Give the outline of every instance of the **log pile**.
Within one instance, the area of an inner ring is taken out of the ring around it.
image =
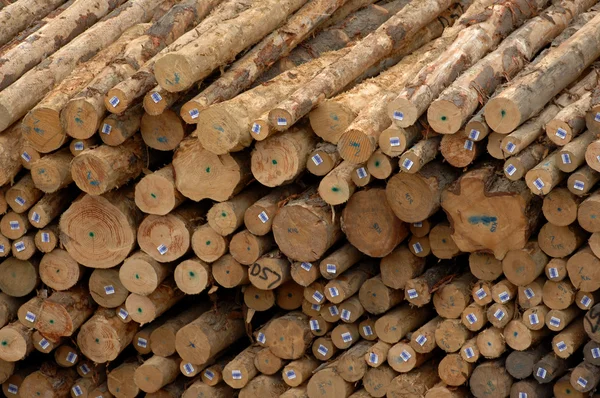
[[[0,0],[0,381],[5,397],[132,397],[350,398],[494,398],[597,397],[600,377],[600,147],[600,6],[593,0],[71,0]]]

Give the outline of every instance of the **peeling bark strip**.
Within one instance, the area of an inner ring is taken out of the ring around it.
[[[278,26],[291,14],[305,4],[308,0],[263,0],[253,7],[242,13],[238,17],[220,24],[210,31],[187,46],[175,52],[167,54],[156,62],[154,69],[155,76],[159,85],[170,92],[179,92],[191,87],[194,83],[209,75],[214,69],[233,60],[237,54],[256,43]],[[263,18],[269,14],[269,18]]]
[[[113,12],[65,46],[42,62],[0,93],[0,131],[2,131],[23,116],[52,89],[52,87],[64,80],[76,67],[79,63],[87,61],[99,51],[118,39],[125,30],[140,22],[146,22],[152,18],[153,10],[165,0],[134,0],[128,2]]]
[[[203,18],[208,11],[222,0],[213,0],[208,6],[203,13],[198,13],[199,17],[195,22],[197,26],[180,37],[157,54],[139,69],[134,75],[118,84],[110,90],[105,97],[105,102],[116,97],[119,101],[116,106],[107,106],[108,110],[113,113],[122,113],[137,99],[156,86],[157,82],[154,76],[154,66],[157,60],[169,53],[180,49],[191,43],[203,35],[207,32],[225,21],[235,18],[238,14],[250,8],[252,4],[252,0],[230,0],[226,1],[217,8],[205,19]]]
[[[4,76],[0,82],[0,90],[4,89],[17,80],[26,72],[35,66],[47,56],[53,53],[68,43],[74,38],[93,25],[101,18],[125,2],[125,0],[78,0],[46,25],[22,41],[18,46],[3,54],[0,60],[0,76]]]
[[[600,14],[585,25],[577,32],[559,46],[550,50],[549,54],[527,73],[520,78],[512,80],[510,86],[489,101],[485,108],[485,120],[494,131],[504,134],[510,133],[527,120],[538,112],[558,93],[577,78],[600,54]]]
[[[47,15],[67,0],[24,0],[17,3],[7,5],[4,9],[0,3],[0,47],[7,43],[15,36],[29,25],[32,21],[36,21]]]
[[[298,90],[270,111],[269,120],[274,127],[281,131],[287,129],[302,117],[309,113],[311,109],[324,99],[330,97],[357,78],[366,70],[402,46],[405,40],[411,37],[449,7],[457,1],[449,0],[420,0],[412,2],[383,24],[377,30],[355,45],[349,53],[324,70],[310,82]]]
[[[275,62],[286,55],[316,29],[320,28],[323,23],[347,0],[318,0],[309,2],[292,16],[285,24],[265,38],[240,60],[234,63],[232,67],[216,81],[191,100],[191,106],[188,112],[193,109],[197,112],[202,110],[213,104],[231,99],[246,89],[269,67]]]

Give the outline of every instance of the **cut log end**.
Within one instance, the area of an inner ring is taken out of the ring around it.
[[[460,108],[456,104],[451,101],[438,99],[429,106],[427,113],[427,120],[430,126],[437,132],[441,134],[453,134],[459,131],[462,126],[462,116]]]
[[[491,99],[486,105],[484,112],[486,122],[493,131],[502,134],[508,134],[516,129],[522,123],[522,116],[518,105],[509,99],[498,97]]]
[[[377,148],[377,141],[374,141],[363,132],[358,130],[351,129],[343,133],[338,142],[338,151],[343,159],[352,163],[357,164],[366,162]]]

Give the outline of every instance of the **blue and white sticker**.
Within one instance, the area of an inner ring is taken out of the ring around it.
[[[24,206],[26,202],[26,200],[20,196],[17,196],[15,199],[15,203],[16,203],[20,206]]]
[[[158,103],[159,102],[163,99],[161,95],[157,92],[153,92],[151,95],[151,97],[154,103]]]
[[[25,318],[28,322],[32,323],[35,322],[36,318],[37,318],[36,314],[35,314],[31,312],[27,311],[26,316],[25,314]]]
[[[335,287],[330,287],[328,290],[331,297],[335,297],[339,296],[339,290],[334,286]]]
[[[45,232],[42,232],[41,237],[41,241],[44,243],[49,243],[50,241],[50,237],[49,233]]]
[[[119,98],[115,96],[113,96],[109,101],[109,102],[112,107],[116,107],[120,102]]]
[[[594,119],[596,122],[600,122],[600,112],[599,112],[595,115]]]
[[[294,370],[293,369],[291,370],[287,370],[285,374],[287,379],[291,380],[296,379],[297,376]]]
[[[563,341],[561,341],[557,343],[556,346],[561,353],[567,349],[567,346],[565,342]]]
[[[9,224],[11,230],[18,230],[20,227],[20,223],[17,221],[10,221]]]
[[[118,313],[119,317],[123,320],[127,319],[127,318],[129,315],[127,311],[123,308],[120,308]]]
[[[564,140],[566,138],[567,134],[566,130],[565,130],[561,128],[557,128],[555,135],[556,136],[562,140]]]
[[[395,147],[400,146],[400,141],[399,137],[390,137],[389,142],[391,147]]]
[[[588,382],[586,379],[582,377],[578,377],[577,382],[577,384],[584,388],[587,386]]]
[[[199,110],[195,108],[188,112],[192,120],[193,119],[197,119],[199,116]]]
[[[487,296],[487,294],[483,288],[479,288],[475,293],[478,299],[482,300],[483,299]]]
[[[523,392],[519,392],[518,398],[528,398],[527,393]]]
[[[532,299],[535,295],[534,291],[530,288],[526,288],[524,291],[524,293],[527,298],[528,299]]]
[[[505,316],[506,315],[504,311],[500,309],[497,309],[495,313],[492,315],[499,321],[501,321]]]
[[[317,352],[323,356],[326,356],[328,352],[328,348],[322,345],[319,345]]]
[[[408,362],[412,357],[410,353],[405,350],[404,349],[400,355],[400,357],[404,362]]]
[[[423,225],[423,223],[421,222],[415,222],[414,224],[413,222],[413,227],[417,228],[421,228]]]
[[[14,245],[17,252],[21,252],[25,250],[26,246],[24,242],[22,241],[18,241],[20,242],[16,242]]]
[[[45,350],[46,349],[50,346],[50,343],[44,338],[42,338],[38,343],[41,348]]]
[[[17,394],[19,389],[17,385],[11,384],[9,384],[8,387],[8,392],[11,394],[15,395]]]
[[[596,347],[591,350],[592,357],[595,359],[600,358],[600,348]]]
[[[333,306],[330,306],[328,310],[329,310],[331,316],[335,316],[334,317],[339,315],[339,311],[336,305],[331,305]]]
[[[549,321],[549,325],[556,328],[560,327],[561,321],[559,318],[552,316]]]
[[[423,252],[423,249],[421,244],[419,243],[421,242],[417,242],[412,245],[415,254],[419,254],[419,253]]]
[[[469,347],[468,347],[464,349],[464,352],[467,359],[473,358],[475,356],[473,348]]]
[[[157,251],[162,255],[166,254],[168,251],[168,249],[166,245],[162,244],[157,247]]]
[[[554,279],[559,277],[558,269],[554,267],[550,267],[548,271],[550,279]]]
[[[185,372],[187,375],[192,374],[195,370],[195,369],[191,363],[185,363],[183,367]],[[206,371],[204,374],[206,375]],[[212,380],[211,378],[210,380]]]
[[[334,264],[326,264],[326,272],[330,274],[336,274],[337,272],[337,266]]]
[[[277,120],[277,125],[280,126],[287,126],[288,123],[286,118],[282,117],[278,117]]]
[[[539,190],[541,191],[545,186],[544,182],[538,177],[537,179],[533,181],[534,186]]]
[[[393,114],[393,118],[396,120],[402,121],[404,119],[404,115],[403,112],[399,111],[394,111]]]
[[[31,156],[27,153],[29,152],[24,151],[21,155],[21,158],[27,162],[30,162],[31,160]]]
[[[467,314],[466,317],[467,321],[472,325],[477,322],[478,319],[474,313],[469,313],[471,314]]]
[[[371,326],[367,325],[366,325],[364,326],[363,327],[363,332],[365,336],[372,336],[373,334],[373,332]]]
[[[261,125],[258,123],[253,123],[251,130],[252,132],[256,134],[260,134],[261,129]]]
[[[204,375],[207,379],[212,381],[214,379],[215,375],[212,371],[207,369],[207,370],[204,371]],[[192,367],[191,364],[188,364],[191,366],[191,370],[189,373],[195,372],[194,371],[193,365]]]
[[[84,393],[79,385],[75,385],[72,389],[73,392],[75,396],[80,396]]]
[[[513,164],[509,164],[505,169],[505,171],[508,176],[512,176],[517,170],[517,169]]]
[[[350,332],[346,332],[341,335],[343,342],[348,343],[353,341],[353,340],[352,336]]]
[[[423,335],[419,335],[415,340],[421,347],[427,342],[427,338]]]
[[[506,146],[506,150],[507,152],[512,153],[515,151],[516,147],[517,146],[513,143],[509,141]]]
[[[561,154],[561,159],[564,165],[565,164],[569,164],[573,163],[571,161],[570,155],[568,153],[565,153]]]
[[[145,338],[139,337],[138,336],[137,345],[142,348],[147,348],[148,342]]]
[[[418,297],[418,294],[416,290],[414,289],[409,289],[407,292],[408,295],[410,299],[414,299]]]
[[[84,143],[82,141],[78,141],[74,143],[74,150],[77,151],[82,151],[84,148]]]
[[[536,376],[541,378],[544,379],[546,378],[547,372],[544,368],[541,367],[537,369]]]
[[[311,308],[316,311],[320,311],[321,307],[321,305],[317,304],[313,304],[312,303]]]
[[[315,291],[312,296],[313,299],[319,303],[321,303],[323,301],[324,297],[322,293],[318,291]]]
[[[112,130],[112,126],[106,123],[104,123],[102,127],[101,131],[103,134],[110,135],[110,134]]]
[[[349,322],[351,317],[351,311],[347,310],[348,309],[343,309],[340,316],[341,319],[347,322]]]
[[[585,183],[584,182],[579,180],[575,180],[573,185],[574,189],[581,191],[583,191],[585,187]]]
[[[79,368],[84,375],[87,375],[90,371],[89,367],[85,364],[82,364]]]
[[[265,211],[262,211],[258,216],[258,217],[262,223],[266,223],[269,219],[269,218]]]
[[[265,344],[266,342],[266,337],[264,333],[263,332],[259,332],[257,336],[257,341],[262,344]]]
[[[323,160],[319,154],[316,154],[312,156],[311,159],[316,166],[318,166],[323,163]]]
[[[477,141],[478,140],[480,135],[480,131],[479,131],[475,129],[471,129],[468,136],[471,140]]]
[[[320,330],[320,326],[318,321],[316,320],[310,320],[309,324],[310,326],[310,330],[313,331],[318,331]]]
[[[586,308],[588,308],[590,305],[592,300],[591,299],[591,298],[586,295],[584,295],[580,301],[581,304]]]
[[[40,221],[41,217],[37,212],[33,211],[31,217],[31,221],[37,223]]]
[[[6,253],[5,252],[5,246],[2,244],[0,244],[0,254]]]
[[[232,370],[232,378],[235,380],[241,380],[242,378],[242,372],[239,370]]]
[[[530,314],[528,318],[531,325],[535,325],[539,324],[539,318],[537,314]]]
[[[360,178],[358,179],[362,179],[366,177],[367,177],[367,173],[364,167],[361,167],[356,170],[357,176]]]
[[[510,294],[506,291],[503,292],[499,294],[499,298],[502,304],[510,300],[511,298]]]
[[[115,293],[115,288],[111,285],[106,285],[108,286],[104,286],[104,290],[106,295],[111,295]]]
[[[369,362],[373,364],[378,364],[379,360],[377,353],[371,352],[369,356]]]
[[[473,149],[473,143],[475,143],[471,140],[465,140],[465,142],[463,148],[467,150],[472,151]]]
[[[414,163],[413,161],[407,158],[402,162],[402,167],[406,169],[406,170],[410,170],[412,167]]]
[[[73,352],[69,352],[66,358],[66,359],[69,363],[74,364],[76,361],[78,357],[78,355],[77,354]]]

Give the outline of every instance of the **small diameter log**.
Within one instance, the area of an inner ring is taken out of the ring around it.
[[[557,226],[566,226],[571,224],[577,220],[577,210],[578,206],[581,202],[581,199],[574,195],[564,188],[557,188],[552,190],[549,194],[544,197],[542,209],[545,218],[551,223]]]
[[[336,346],[334,345],[330,334],[329,336],[319,337],[313,342],[311,350],[313,354],[318,360],[322,361],[326,361],[333,357],[338,350]]]
[[[568,261],[565,259],[555,259],[550,260],[546,265],[545,270],[545,274],[548,279],[556,282],[564,280],[567,276],[567,265]]]
[[[467,362],[472,363],[476,363],[480,359],[481,355],[478,348],[477,343],[477,336],[464,343],[460,350],[461,358]]]
[[[72,140],[70,144],[69,143],[69,148],[73,156],[77,156],[87,149],[91,149],[99,145],[99,141],[96,136],[84,140],[76,139]]]
[[[558,151],[555,151],[544,160],[528,172],[525,176],[525,180],[530,190],[534,193],[540,195],[544,195],[548,193],[564,179],[566,178],[566,174],[559,169],[558,165],[560,161],[560,157]]]
[[[529,241],[523,249],[515,250],[510,250],[506,255],[502,261],[502,265],[503,271],[509,281],[518,286],[523,286],[532,283],[538,276],[542,274],[549,259],[543,251],[537,241]]]
[[[487,307],[482,307],[474,303],[469,305],[462,311],[461,318],[463,325],[468,329],[472,331],[478,331],[484,327],[487,323]]]
[[[544,126],[558,113],[559,109],[557,105],[551,104],[543,109],[540,114],[532,118],[520,127],[504,137],[501,143],[501,147],[504,153],[505,157],[518,154],[520,152],[540,137],[544,137],[543,132]]]
[[[152,353],[152,350],[150,346],[150,337],[152,332],[158,327],[162,324],[163,320],[159,320],[159,321],[146,325],[135,334],[132,343],[135,349],[139,354],[144,355]]]
[[[20,180],[5,192],[5,199],[12,210],[16,213],[23,213],[30,209],[43,195],[42,191],[36,187],[32,175],[29,173],[23,176]]]
[[[60,229],[64,237],[62,243],[73,259],[83,265],[95,268],[110,268],[125,260],[136,244],[136,233],[140,218],[140,214],[133,201],[128,190],[120,190],[99,196],[84,195],[74,202],[62,215],[60,221]],[[97,222],[104,219],[103,223]]]
[[[243,335],[245,331],[243,318],[231,318],[231,312],[236,309],[230,304],[226,303],[222,303],[215,309],[205,312],[195,320],[183,327],[177,332],[176,339],[176,348],[178,353],[184,361],[196,364],[204,363],[215,356],[229,346]]]
[[[214,262],[223,256],[228,251],[229,237],[224,237],[212,229],[208,223],[198,226],[192,234],[191,241],[192,249],[198,258],[208,263]]]
[[[488,137],[486,150],[494,159],[502,160],[505,159],[505,156],[501,146],[502,142],[505,137],[505,135],[495,132],[491,132]]]
[[[320,261],[319,268],[322,276],[326,279],[332,280],[344,272],[357,262],[362,258],[362,253],[349,243],[347,243],[336,250]]]
[[[583,310],[587,310],[599,302],[600,296],[599,292],[588,293],[590,292],[577,291],[575,298],[575,303],[579,308]]]
[[[377,368],[369,368],[363,378],[363,383],[364,389],[351,395],[350,398],[384,397],[392,381],[398,374],[390,367],[386,365],[383,365]]]
[[[121,283],[129,292],[141,295],[150,295],[171,272],[171,268],[164,264],[158,262],[142,251],[138,251],[126,259],[119,271],[119,279]]]
[[[563,310],[550,310],[546,316],[546,326],[551,330],[555,332],[562,331],[574,320],[581,314],[581,310],[576,306],[575,305]]]
[[[265,236],[258,236],[254,235],[247,230],[243,230],[232,237],[229,247],[231,255],[240,263],[246,265],[251,265],[272,248],[274,244],[273,238],[269,235]]]
[[[328,282],[325,287],[325,295],[328,300],[333,303],[338,304],[357,293],[364,282],[371,277],[372,277],[375,271],[372,263],[364,263],[358,265],[334,279]]]
[[[463,360],[459,354],[447,354],[439,364],[438,371],[441,380],[449,386],[457,386],[457,387],[466,383],[471,375],[474,368],[474,365]]]
[[[377,341],[378,337],[375,331],[375,326],[376,318],[366,318],[359,323],[359,333],[363,339],[371,341]]]
[[[0,258],[4,258],[8,257],[11,253],[12,248],[11,247],[11,241],[7,238],[0,234]],[[38,249],[39,251],[39,246]]]
[[[596,138],[594,133],[590,131],[586,131],[586,132],[577,137],[577,138],[560,149],[558,153],[561,161],[558,163],[558,167],[561,171],[569,173],[574,172],[579,167],[587,163],[585,158],[587,146],[592,143]]]
[[[41,353],[48,354],[60,346],[60,344],[64,342],[64,339],[59,337],[55,340],[49,340],[38,331],[34,331],[31,337],[33,344],[34,348]]]
[[[361,337],[359,333],[357,324],[338,324],[331,333],[332,342],[338,349],[343,350],[347,349],[360,340]]]
[[[414,174],[418,172],[428,163],[435,159],[438,153],[441,141],[441,137],[431,137],[433,138],[423,139],[418,142],[402,154],[399,161],[400,170],[410,174]]]
[[[197,380],[187,388],[181,398],[192,398],[200,396],[212,397],[217,398],[227,398],[233,395],[235,390],[229,386],[223,383],[215,386],[211,386],[206,384],[201,381],[203,380]]]
[[[221,235],[226,236],[231,234],[243,224],[245,211],[264,194],[265,190],[263,187],[256,186],[248,189],[225,202],[217,203],[212,206],[208,212],[207,217],[208,223],[212,229]]]
[[[34,349],[32,337],[33,330],[29,329],[19,322],[14,322],[3,327],[0,331],[0,358],[4,361],[16,362],[22,360],[28,356]]]
[[[390,398],[403,398],[412,396],[419,397],[424,396],[426,392],[440,381],[438,374],[436,361],[430,361],[417,368],[410,372],[401,374],[394,378],[388,387],[388,393],[386,396]]]
[[[520,351],[528,349],[536,345],[549,335],[550,333],[547,329],[535,330],[529,329],[522,321],[515,319],[508,323],[504,329],[504,335],[508,346],[513,349]]]
[[[151,115],[145,112],[141,118],[140,127],[140,132],[145,144],[149,147],[161,151],[171,151],[177,148],[179,144],[185,137],[189,131],[187,126],[176,111],[172,109],[168,109],[158,115]]]
[[[251,181],[250,158],[248,153],[216,155],[207,150],[195,139],[187,139],[182,142],[174,155],[173,164],[177,189],[185,196],[195,201],[199,201],[206,198],[221,201],[227,200],[240,191]]]
[[[431,247],[428,236],[422,237],[420,238],[413,236],[408,240],[408,246],[412,254],[418,257],[425,258],[431,254]]]
[[[25,302],[25,299],[12,297],[4,293],[0,293],[0,327],[4,326],[17,318],[17,315],[20,308]]]
[[[413,349],[419,353],[427,353],[433,351],[437,347],[436,343],[435,334],[438,326],[445,320],[437,315],[422,326],[413,332],[410,339],[410,344]]]
[[[246,285],[244,292],[244,302],[248,308],[252,309],[256,311],[265,311],[271,308],[276,305],[275,292],[272,290],[263,290],[258,288],[253,285]]]
[[[555,354],[559,357],[565,359],[572,355],[575,352],[587,341],[586,329],[583,328],[586,323],[582,317],[580,317],[571,322],[568,327],[564,329],[552,339],[552,347]]]
[[[474,276],[470,273],[466,273],[448,283],[442,286],[434,293],[433,302],[436,312],[441,316],[445,318],[459,318],[464,310],[469,304],[472,298],[471,295],[471,287],[476,280]]]
[[[304,287],[308,286],[314,282],[321,277],[320,271],[317,265],[310,262],[295,262],[292,263],[290,272],[293,280],[299,285]]]
[[[458,176],[457,170],[450,167],[439,162],[434,162],[427,165],[417,173],[413,174],[409,173],[399,173],[392,177],[389,181],[386,188],[386,195],[391,208],[397,217],[406,222],[420,222],[434,214],[440,209],[441,197],[441,192],[455,180]]]
[[[291,182],[305,170],[310,153],[315,148],[316,142],[316,138],[311,129],[307,126],[295,127],[286,132],[257,143],[252,153],[251,164],[252,173],[257,180],[262,184],[269,187],[275,187],[287,184]]]
[[[12,242],[11,252],[14,258],[21,260],[28,260],[34,256],[37,252],[37,248],[35,244],[35,232],[31,231],[26,235]]]
[[[180,373],[179,370],[180,358],[176,356],[168,357],[162,357],[154,355],[135,370],[133,381],[143,391],[149,393],[155,392],[166,385],[174,381]]]
[[[349,382],[357,382],[362,379],[368,369],[367,364],[364,359],[364,356],[367,352],[375,343],[362,340],[354,345],[337,358],[336,363],[336,370],[343,379]]]
[[[324,176],[329,173],[332,169],[338,165],[341,160],[339,153],[336,146],[330,143],[324,142],[317,144],[315,148],[309,155],[306,165],[307,170],[312,174],[318,176]]]
[[[119,268],[117,267],[110,269],[95,269],[90,275],[88,287],[93,300],[102,307],[107,308],[115,308],[125,303],[125,301],[130,293],[121,282],[119,276]]]
[[[337,166],[322,179],[319,185],[318,191],[320,196],[330,205],[337,205],[346,203],[353,194],[356,188],[352,177],[355,167],[355,165],[349,162],[345,161]]]
[[[46,227],[68,207],[71,202],[75,199],[77,194],[76,190],[70,189],[63,189],[54,193],[45,195],[35,204],[30,209],[28,215],[28,219],[33,226],[39,229]]]
[[[24,379],[30,374],[34,372],[36,368],[30,367],[20,368],[16,371],[16,364],[13,362],[2,361],[1,374],[0,380],[4,380],[2,384],[2,390],[5,396],[17,395]]]
[[[53,251],[44,255],[41,260],[39,266],[39,272],[41,281],[54,290],[62,291],[70,289],[82,278],[85,273],[84,268],[74,260],[65,250],[59,249],[54,249]]]
[[[570,192],[578,196],[582,196],[588,194],[590,191],[600,179],[600,174],[588,166],[584,165],[576,171],[570,175],[567,181],[567,186]]]
[[[198,294],[205,290],[210,286],[214,284],[214,279],[212,273],[211,265],[208,264],[197,258],[190,258],[178,264],[174,271],[174,278],[178,288],[187,294]],[[157,280],[157,285],[161,282]],[[154,286],[154,282],[152,285],[147,288]]]
[[[404,299],[404,293],[400,290],[393,289],[385,285],[381,274],[364,282],[360,288],[358,296],[361,304],[365,311],[371,314],[378,315],[386,312]]]
[[[312,304],[318,304],[320,305],[326,303],[324,294],[326,282],[323,278],[314,282],[308,286],[304,290],[304,298]]]
[[[491,361],[487,361],[480,364],[474,369],[469,382],[471,392],[476,398],[491,397],[495,398],[506,397],[510,395],[510,389],[513,383],[513,379],[508,373],[505,368],[505,359],[498,359]]]
[[[422,129],[420,125],[416,124],[405,128],[401,128],[393,125],[382,131],[378,140],[380,150],[385,154],[391,157],[398,157],[408,148],[412,147],[418,140],[422,138]]]
[[[149,346],[154,354],[158,356],[167,357],[176,353],[176,337],[177,331],[200,316],[209,309],[208,303],[203,303],[184,311],[170,318],[153,330],[149,338]]]
[[[36,188],[46,193],[53,193],[67,186],[73,182],[71,171],[71,163],[74,157],[67,147],[51,154],[45,156],[31,165],[31,175]]]
[[[600,281],[597,281],[596,274],[600,265],[600,261],[593,253],[589,246],[582,247],[575,254],[571,256],[567,262],[567,270],[571,281],[575,288],[584,291],[592,292],[600,288]]]
[[[375,368],[380,366],[386,363],[388,353],[392,345],[384,342],[379,339],[375,344],[371,346],[365,354],[364,359],[368,366]]]
[[[327,367],[315,373],[308,382],[307,391],[309,397],[319,398],[320,397],[336,397],[345,398],[351,395],[355,388],[353,384],[344,380],[333,367]]]
[[[187,205],[178,207],[170,213],[164,216],[148,215],[140,224],[137,231],[137,240],[141,249],[155,260],[161,263],[171,262],[179,259],[191,251],[191,237],[196,227],[203,222],[206,214],[206,206],[199,206],[193,202]]]
[[[175,187],[175,179],[172,164],[165,167],[145,176],[136,184],[135,191],[135,202],[137,207],[146,214],[166,215],[182,203],[185,198]]]
[[[31,145],[29,141],[23,140],[21,146],[18,150],[21,155],[19,159],[23,168],[30,170],[33,164],[37,161],[41,159],[44,155],[35,150]]]
[[[571,384],[576,391],[583,392],[589,392],[595,389],[600,382],[600,368],[592,364],[586,362],[582,362],[577,366],[573,369],[570,378]]]
[[[523,396],[523,394],[527,394],[527,397],[535,398],[539,398],[552,396],[552,392],[553,386],[549,384],[541,385],[534,380],[530,379],[531,380],[524,380],[515,382],[511,387],[510,396],[515,397]]]
[[[413,254],[409,248],[405,245],[399,245],[389,254],[381,259],[380,266],[382,280],[385,285],[393,289],[404,289],[406,282],[419,276],[425,271],[426,260]]]
[[[102,363],[114,360],[131,342],[139,327],[135,322],[124,323],[117,312],[110,310],[101,309],[84,324],[81,326],[81,330],[77,338],[78,346],[84,355],[95,362]]]
[[[4,131],[2,135],[0,135],[0,147],[5,148],[0,155],[0,163],[2,166],[0,169],[0,184],[4,185],[12,181],[16,176],[23,166],[22,165],[22,148],[24,140],[22,137],[21,123],[17,122],[10,128]],[[31,156],[28,154],[24,157],[27,159],[32,160]],[[30,162],[24,162],[28,164]]]
[[[142,105],[137,105],[128,109],[123,113],[118,115],[114,114],[111,114],[104,119],[99,126],[99,137],[104,144],[111,146],[118,146],[134,135],[140,130],[141,120],[143,113]]]
[[[40,332],[49,337],[70,336],[74,334],[79,328],[93,313],[95,308],[95,304],[87,288],[81,285],[79,285],[69,290],[62,292],[55,292],[48,298],[44,300],[41,306],[39,314],[36,320],[35,326]]]
[[[343,302],[339,305],[340,317],[342,321],[348,323],[352,323],[357,322],[360,317],[365,314],[365,310],[360,302],[358,295],[354,295],[348,299]]]
[[[548,347],[542,344],[525,351],[513,351],[506,357],[506,369],[511,376],[517,379],[525,379],[533,375],[535,364],[548,354]]]
[[[342,237],[338,213],[334,216],[331,206],[327,205],[317,194],[316,190],[312,188],[302,194],[297,198],[290,201],[278,212],[273,221],[273,232],[276,243],[282,252],[289,257],[296,260],[309,262],[314,261],[322,257],[326,250]],[[360,250],[352,241],[349,236],[349,241]],[[351,201],[346,208],[350,205]]]
[[[485,152],[485,142],[477,142],[470,139],[468,134],[463,131],[459,131],[458,133],[450,135],[444,135],[440,143],[440,152],[446,161],[453,166],[461,168],[466,167],[471,164]]]
[[[169,309],[184,297],[184,293],[177,289],[174,279],[170,278],[163,281],[149,296],[144,296],[133,293],[128,296],[125,304],[128,312],[133,320],[143,325],[152,321]]]
[[[38,250],[43,253],[49,253],[56,248],[59,244],[59,230],[58,225],[55,224],[43,229],[38,230],[35,236],[35,244]]]
[[[313,372],[319,366],[320,362],[309,356],[305,356],[305,357],[291,362],[286,365],[285,366],[282,371],[282,376],[285,383],[289,386],[294,387],[298,387],[311,378]]]
[[[110,190],[126,184],[128,181],[137,177],[141,174],[142,170],[147,164],[147,152],[144,146],[143,142],[139,136],[135,136],[117,147],[111,147],[106,145],[102,145],[94,149],[88,150],[74,158],[71,167],[72,177],[78,187],[85,192],[95,195],[100,195]]]
[[[545,282],[542,295],[544,304],[554,310],[562,310],[566,309],[574,303],[577,291],[573,285],[568,280],[564,280],[559,282],[549,281]]]
[[[468,340],[473,337],[473,333],[464,327],[460,319],[444,319],[438,326],[435,332],[435,340],[437,345],[443,350],[449,353],[457,352],[464,344]]]
[[[267,327],[265,332],[266,344],[275,355],[283,359],[299,359],[310,345],[313,338],[309,328],[308,319],[305,315],[299,312],[291,312],[272,321]]]
[[[388,312],[377,320],[375,324],[375,330],[380,339],[387,343],[392,344],[396,343],[402,339],[409,332],[418,328],[427,322],[430,318],[432,314],[430,309],[422,309],[412,308],[405,304],[397,307]]]
[[[279,375],[277,376],[259,375],[252,380],[240,391],[239,396],[241,398],[263,397],[268,398],[279,398],[288,388]]]
[[[263,197],[250,206],[245,212],[244,217],[244,223],[246,227],[252,234],[260,236],[266,235],[271,229],[273,219],[278,211],[280,203],[295,194],[300,192],[300,187],[296,185],[287,185],[287,186],[274,189],[271,193]]]
[[[32,292],[39,283],[38,264],[36,260],[19,260],[13,257],[9,257],[0,264],[0,289],[5,293],[13,297],[23,297]]]
[[[436,225],[431,229],[429,236],[429,241],[431,248],[431,250],[435,257],[442,259],[450,259],[457,256],[461,253],[451,237],[452,229],[448,223],[443,222]]]
[[[516,310],[517,310],[515,301],[511,301],[504,304],[495,303],[488,307],[487,312],[487,317],[491,324],[499,328],[502,328],[507,325],[514,316]]]
[[[71,388],[71,397],[79,395],[84,396],[94,396],[90,394],[98,387],[105,383],[106,379],[106,374],[104,373],[99,375],[100,377],[96,379],[92,378],[80,378],[76,380]]]
[[[471,273],[480,280],[489,281],[493,281],[502,275],[502,262],[496,259],[492,254],[484,252],[476,252],[469,255],[469,265]]]
[[[272,290],[284,283],[291,280],[290,267],[290,263],[282,254],[279,250],[274,250],[264,255],[254,263],[248,272],[250,282],[259,289],[266,290]]]
[[[493,286],[491,282],[479,280],[473,287],[472,292],[472,296],[475,303],[481,306],[485,306],[493,301],[492,292],[492,288]]]
[[[399,342],[390,348],[387,354],[387,364],[399,373],[406,373],[420,366],[432,357],[434,352],[426,353],[418,353],[407,343]]]
[[[528,309],[538,305],[542,303],[543,299],[543,287],[546,280],[543,276],[539,276],[535,281],[530,284],[523,286],[518,287],[518,294],[517,301],[519,305],[522,309]]]
[[[405,284],[405,299],[409,301],[412,304],[421,307],[430,302],[431,302],[433,295],[432,295],[434,286],[448,276],[451,275],[454,270],[447,264],[439,264],[426,270],[422,275],[407,281]]]
[[[427,391],[425,398],[463,398],[468,396],[468,392],[466,387],[461,387],[457,388],[446,386],[442,383],[441,383]]]
[[[352,180],[357,187],[364,187],[371,183],[375,179],[370,174],[367,168],[363,165],[358,165],[351,174]]]
[[[503,258],[507,251],[523,247],[532,231],[537,220],[538,201],[523,182],[519,181],[507,184],[507,180],[495,174],[496,166],[487,163],[465,174],[449,188],[442,193],[442,205],[447,213],[455,231],[452,237],[459,248],[463,251],[470,252],[483,249],[492,250],[497,259]],[[501,230],[500,225],[511,225],[510,232]],[[496,209],[500,208],[513,210],[500,212]],[[514,232],[519,229],[519,233]]]
[[[52,397],[68,397],[71,389],[78,378],[77,372],[71,368],[61,368],[47,362],[41,366],[41,369],[30,374],[24,379],[19,389],[19,396],[41,396],[46,395]]]
[[[532,330],[539,330],[543,328],[545,324],[547,315],[550,309],[544,305],[540,305],[527,309],[523,314],[522,319],[525,326]]]
[[[21,324],[30,328],[35,328],[35,323],[39,315],[39,311],[40,311],[43,300],[43,298],[35,296],[20,306],[17,313],[17,316]]]
[[[373,177],[381,180],[386,179],[394,172],[395,172],[398,166],[397,162],[394,161],[388,156],[379,150],[376,150],[371,156],[367,162],[367,167],[369,172]]]
[[[134,379],[135,372],[140,365],[137,360],[130,360],[132,361],[127,361],[114,369],[107,375],[107,382],[109,390],[114,396],[118,397],[119,395],[127,397],[134,397],[140,394],[140,389],[136,384],[131,381]]]
[[[577,219],[580,226],[584,229],[589,232],[596,232],[600,231],[600,223],[596,222],[595,213],[596,215],[596,210],[599,205],[600,197],[600,192],[595,192],[589,196],[589,197],[579,204]]]
[[[547,136],[557,145],[561,146],[569,144],[572,140],[586,129],[586,113],[589,109],[591,104],[591,93],[587,92],[577,100],[569,104],[560,110],[558,114],[548,123],[545,128]]]

